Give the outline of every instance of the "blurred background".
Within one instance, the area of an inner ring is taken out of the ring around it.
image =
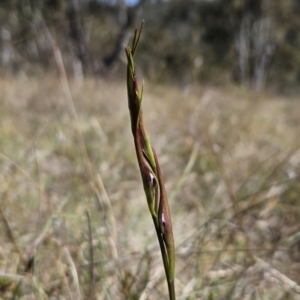
[[[78,78],[85,76],[95,76],[104,77],[110,75],[122,77],[124,73],[124,55],[123,46],[132,34],[133,28],[145,20],[145,33],[142,39],[137,60],[144,77],[149,78],[153,82],[160,82],[176,84],[207,83],[222,85],[236,83],[256,91],[261,91],[268,88],[276,91],[290,93],[298,90],[300,78],[300,42],[299,31],[300,3],[296,0],[209,0],[110,0],[2,0],[0,6],[0,57],[1,69],[16,74],[35,74],[56,70],[49,36],[49,32],[62,52],[64,61],[68,72]]]
[[[138,82],[145,80],[143,107],[145,126],[158,156],[169,198],[176,248],[176,289],[178,300],[300,300],[300,103],[299,99],[300,73],[300,0],[168,0],[103,1],[97,0],[1,0],[0,5],[0,299],[43,300],[155,300],[168,298],[165,276],[156,235],[148,209],[139,171],[131,132],[127,100],[124,45],[131,42],[134,30],[145,19],[145,25],[135,58]]]

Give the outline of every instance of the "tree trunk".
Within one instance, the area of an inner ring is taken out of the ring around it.
[[[69,0],[69,7],[67,15],[69,20],[70,37],[73,47],[74,53],[76,57],[77,61],[74,62],[74,72],[75,77],[82,77],[85,75],[93,73],[93,70],[88,49],[82,24],[81,23],[79,13],[79,7],[78,0]]]

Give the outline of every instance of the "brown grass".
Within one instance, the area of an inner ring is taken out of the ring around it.
[[[1,127],[0,212],[0,299],[165,299],[167,294],[159,250],[143,192],[136,161],[130,129],[125,83],[90,80],[82,82],[69,81],[78,120],[77,124],[58,79],[49,77],[43,79],[13,78],[0,78]],[[299,203],[300,185],[299,101],[267,95],[257,95],[233,88],[219,89],[204,87],[188,87],[183,89],[146,84],[144,103],[145,120],[152,143],[159,155],[168,193],[171,197],[171,206],[177,253],[176,287],[178,299],[275,299],[300,299],[299,275],[300,247]],[[91,187],[100,177],[103,182],[112,212],[101,194],[97,200]],[[81,131],[95,178],[91,179],[87,171],[87,157],[83,157],[78,138],[78,126]],[[111,232],[112,217],[116,223],[117,235]],[[28,263],[34,259],[34,267]]]

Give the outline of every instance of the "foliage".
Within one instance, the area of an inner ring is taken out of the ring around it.
[[[45,70],[56,70],[44,25],[48,28],[56,42],[62,51],[68,72],[76,74],[81,59],[83,73],[102,77],[113,74],[119,76],[125,72],[124,58],[121,54],[122,45],[126,44],[135,24],[144,18],[146,23],[145,32],[147,39],[141,39],[140,54],[137,64],[151,81],[186,84],[211,82],[223,85],[233,81],[255,90],[263,90],[265,86],[286,92],[299,86],[299,45],[298,22],[300,10],[298,2],[293,0],[283,1],[252,0],[244,1],[234,0],[216,1],[153,1],[141,0],[136,7],[124,7],[123,2],[76,1],[59,1],[55,0],[25,1],[17,0],[0,4],[0,21],[2,28],[0,52],[1,50],[1,66],[17,74],[21,72],[41,72]],[[70,3],[77,3],[76,18],[79,38],[74,43],[74,31],[70,27]]]

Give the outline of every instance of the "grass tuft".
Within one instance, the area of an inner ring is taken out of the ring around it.
[[[0,240],[0,299],[50,299],[62,297],[66,299],[79,298],[79,292],[72,274],[76,269],[81,299],[91,299],[91,245],[93,246],[94,294],[96,299],[166,299],[168,295],[164,280],[164,270],[157,244],[156,233],[147,209],[131,135],[128,129],[129,121],[125,83],[116,81],[86,80],[79,85],[76,81],[68,80],[78,118],[78,124],[74,119],[65,100],[60,80],[51,76],[44,78],[0,78],[1,97],[0,188],[1,221]],[[173,229],[176,240],[176,293],[178,299],[299,299],[299,224],[300,212],[299,197],[300,185],[299,102],[268,94],[255,96],[233,88],[189,87],[183,90],[176,87],[156,86],[147,83],[143,97],[144,121],[155,146],[163,172],[167,191],[176,191],[170,203],[174,223]],[[101,207],[90,187],[91,180],[87,175],[83,157],[78,145],[78,125],[94,171],[100,174],[111,204],[111,211],[116,221],[117,240],[113,240],[107,224],[106,211]],[[224,173],[236,200],[230,199],[224,179]],[[34,253],[34,269],[24,269]],[[75,266],[70,265],[63,249],[67,250]],[[87,221],[86,210],[90,218],[90,230]],[[254,260],[248,259],[250,250]],[[238,219],[242,219],[242,229]]]

